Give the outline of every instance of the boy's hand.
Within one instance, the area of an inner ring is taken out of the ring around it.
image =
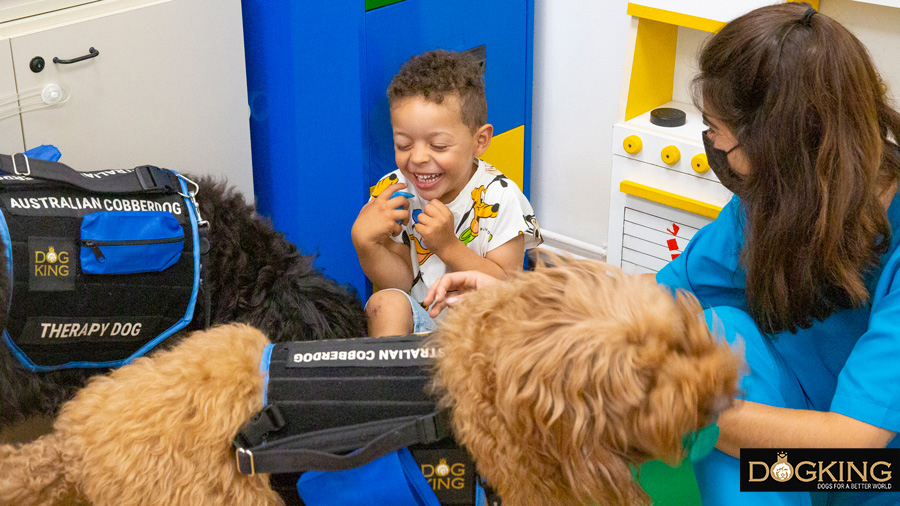
[[[397,183],[387,187],[375,198],[366,203],[361,209],[351,229],[351,236],[355,245],[363,245],[382,242],[400,234],[409,218],[409,201],[401,195],[393,196],[394,192],[404,189],[407,185],[403,183]]]
[[[445,204],[434,198],[425,207],[423,211],[418,217],[418,222],[415,226],[416,231],[421,235],[424,245],[435,254],[441,257],[446,248],[459,242],[454,233],[454,225],[453,214]]]

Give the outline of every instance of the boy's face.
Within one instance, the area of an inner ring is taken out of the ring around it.
[[[441,104],[430,102],[421,97],[408,97],[396,102],[390,111],[396,163],[401,172],[415,187],[418,194],[425,200],[437,199],[447,205],[460,193],[475,171],[474,157],[481,156],[489,144],[492,133],[492,125],[483,125],[473,134],[461,120],[459,96],[445,96]]]

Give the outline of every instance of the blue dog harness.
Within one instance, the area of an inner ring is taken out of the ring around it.
[[[169,170],[146,165],[126,170],[79,172],[59,163],[19,155],[0,155],[0,234],[6,254],[9,291],[8,322],[2,338],[21,364],[34,372],[83,367],[118,367],[144,354],[192,321],[201,283],[201,250],[208,250],[204,224],[199,218],[194,188],[189,191],[189,180]]]

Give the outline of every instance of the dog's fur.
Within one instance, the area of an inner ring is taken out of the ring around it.
[[[356,337],[365,335],[365,315],[359,298],[353,291],[327,278],[313,267],[313,256],[302,254],[253,209],[234,188],[207,176],[196,179],[201,189],[197,197],[202,217],[210,222],[209,239],[211,246],[207,262],[211,293],[211,323],[244,322],[259,328],[276,341]],[[60,405],[84,385],[87,378],[106,371],[90,369],[34,373],[21,366],[4,344],[0,342],[0,428],[13,424],[31,415],[54,416]],[[0,270],[0,308],[6,308],[8,279],[5,269]],[[193,321],[186,330],[201,329],[204,317],[199,300]],[[165,342],[164,347],[176,343],[180,337],[174,336]]]
[[[492,285],[469,297],[445,317],[436,332],[434,344],[445,351],[438,363],[436,382],[443,395],[442,404],[451,408],[456,439],[473,455],[478,469],[509,506],[570,505],[648,505],[648,496],[632,478],[632,469],[653,458],[675,465],[683,459],[682,437],[711,423],[736,394],[740,359],[725,345],[717,342],[703,322],[699,303],[689,294],[679,293],[675,298],[649,276],[625,276],[620,270],[599,262],[551,259],[559,268],[539,268],[508,283]]]
[[[717,344],[698,315],[700,308],[694,299],[683,294],[674,299],[650,279],[624,276],[601,263],[570,261],[560,267],[540,269],[473,293],[441,322],[433,340],[444,350],[436,364],[435,383],[444,404],[451,408],[455,433],[507,505],[627,505],[647,503],[647,497],[632,478],[629,466],[657,457],[674,464],[683,458],[682,437],[712,421],[718,411],[727,408],[736,389],[739,360],[725,344]],[[266,338],[247,326],[231,325],[195,333],[172,350],[160,352],[93,380],[63,407],[51,434],[23,447],[0,446],[0,506],[68,504],[118,505],[282,505],[282,500],[269,488],[267,475],[239,475],[230,443],[237,431],[261,406],[262,380],[257,367]]]
[[[174,348],[139,359],[105,376],[97,376],[62,408],[54,426],[54,432],[20,448],[0,445],[0,506],[22,506],[59,504],[128,505],[281,505],[280,497],[268,486],[268,475],[243,476],[238,472],[230,443],[240,426],[262,407],[263,379],[259,372],[259,361],[268,339],[256,329],[236,323],[193,333]]]

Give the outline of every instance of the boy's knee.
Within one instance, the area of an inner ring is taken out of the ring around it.
[[[395,318],[407,312],[411,312],[411,308],[409,300],[405,293],[395,290],[382,290],[373,293],[368,302],[365,309],[369,319],[374,319],[388,315]]]
[[[405,293],[397,290],[381,290],[371,296],[365,308],[368,320],[369,336],[380,337],[390,335],[405,335],[413,330],[413,324],[412,307],[409,299]]]

